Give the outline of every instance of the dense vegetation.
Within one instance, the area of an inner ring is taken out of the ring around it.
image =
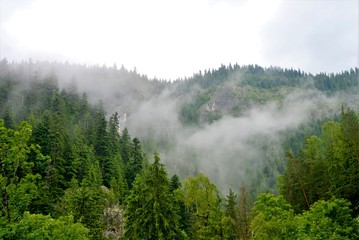
[[[300,129],[287,135],[284,145],[288,151],[276,167],[282,168],[277,190],[276,181],[268,181],[273,185],[257,197],[261,182],[239,180],[241,186],[237,189],[220,189],[204,174],[197,170],[182,179],[175,174],[170,178],[165,166],[158,153],[148,152],[137,137],[132,137],[127,129],[122,127],[118,112],[107,114],[108,104],[100,101],[91,104],[86,93],[81,93],[71,84],[62,87],[55,74],[28,74],[26,65],[9,64],[3,60],[0,64],[0,195],[1,199],[0,224],[0,239],[209,239],[359,239],[359,215],[359,120],[355,110],[343,107],[337,116],[319,120],[307,128],[305,133]],[[212,99],[217,87],[225,81],[229,82],[234,73],[244,76],[238,86],[245,85],[245,89],[259,92],[253,97],[246,96],[248,102],[272,101],[276,94],[269,94],[264,98],[256,98],[259,94],[283,86],[290,87],[307,86],[306,79],[313,78],[315,87],[329,95],[339,91],[355,91],[358,84],[358,68],[335,75],[322,74],[311,76],[298,70],[285,70],[277,68],[264,69],[258,66],[239,67],[235,65],[197,75],[181,84],[177,82],[172,84],[156,81],[148,83],[145,76],[125,70],[94,68],[93,73],[101,71],[112,76],[126,76],[151,86],[151,94],[166,88],[175,88],[172,96],[179,96],[187,91],[195,83],[201,86],[194,98],[180,106],[179,114],[183,124],[200,124],[201,107]],[[272,179],[278,175],[269,168],[262,168],[260,174]],[[223,113],[217,112],[218,116],[209,116],[205,121],[216,121]],[[134,88],[130,91],[144,99],[148,97]],[[239,108],[233,108],[233,115]],[[258,148],[263,146],[257,140]]]
[[[340,92],[353,93],[358,94],[359,88],[359,68],[347,70],[337,74],[330,74],[322,73],[314,75],[306,73],[300,70],[290,69],[284,69],[276,67],[263,68],[257,65],[253,65],[241,66],[236,64],[227,66],[223,65],[218,69],[201,72],[188,79],[184,83],[180,80],[174,84],[178,84],[178,90],[179,94],[190,92],[195,88],[198,92],[194,98],[189,102],[183,105],[180,113],[181,118],[184,123],[197,124],[204,121],[211,122],[218,119],[224,115],[229,114],[236,116],[243,114],[248,109],[255,105],[262,105],[267,102],[275,100],[283,100],[287,93],[300,89],[310,90],[308,89],[318,90],[322,93],[329,96]],[[208,103],[214,95],[217,99],[217,104],[221,104],[226,105],[205,114],[201,107]]]

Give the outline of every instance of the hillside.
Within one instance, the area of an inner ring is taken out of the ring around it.
[[[305,134],[319,133],[316,127],[304,127],[313,121],[320,125],[322,119],[333,119],[339,114],[342,105],[357,110],[359,101],[358,86],[359,72],[358,68],[335,74],[318,74],[314,75],[298,70],[275,67],[263,68],[257,65],[240,66],[236,65],[222,66],[218,69],[201,72],[188,79],[179,79],[173,82],[148,78],[134,71],[129,71],[122,67],[90,66],[43,62],[7,63],[5,59],[0,64],[2,94],[0,104],[2,117],[11,110],[16,123],[28,118],[29,114],[33,114],[35,118],[41,117],[46,110],[45,99],[46,91],[67,91],[75,96],[85,93],[84,97],[92,104],[102,104],[107,118],[117,111],[121,130],[126,126],[132,134],[140,139],[146,152],[150,154],[157,150],[169,165],[170,172],[178,174],[183,178],[198,171],[207,173],[224,191],[230,187],[238,188],[240,182],[253,182],[252,178],[259,182],[253,184],[254,192],[275,189],[276,175],[284,170],[283,154],[282,144],[292,149],[285,141],[302,142]],[[300,139],[293,140],[293,135],[300,126],[309,132],[300,134]],[[83,111],[73,109],[73,114]],[[262,176],[264,168],[268,174]]]
[[[285,227],[291,229],[285,237],[306,237],[317,234],[315,229],[303,227],[314,218],[325,218],[317,213],[329,205],[347,218],[336,228],[319,234],[327,234],[331,231],[342,236],[356,236],[358,227],[351,217],[358,214],[358,136],[359,68],[336,74],[320,74],[314,75],[297,70],[254,66],[225,66],[173,82],[152,79],[123,67],[89,66],[42,62],[8,63],[5,59],[0,62],[0,107],[1,193],[2,201],[0,238],[15,239],[44,235],[62,238],[64,233],[68,233],[67,238],[86,239],[117,238],[122,236],[126,239],[158,237],[157,232],[176,239],[206,239],[219,236],[223,239],[248,239],[250,228],[258,234],[252,238],[264,239],[277,233],[269,229]],[[267,214],[274,209],[278,211],[278,220]],[[164,226],[155,233],[142,230]],[[262,192],[281,193],[278,197]],[[340,229],[350,226],[345,235]],[[270,225],[263,228],[264,220]],[[254,215],[249,219],[251,208]],[[167,171],[173,176],[168,178]]]

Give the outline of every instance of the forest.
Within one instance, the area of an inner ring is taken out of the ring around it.
[[[359,239],[359,68],[332,74],[321,73],[314,75],[299,70],[274,67],[264,68],[257,65],[240,66],[236,64],[197,73],[193,77],[169,82],[157,79],[149,79],[135,70],[128,70],[123,67],[90,66],[56,63],[27,61],[10,63],[4,58],[0,63],[0,187],[1,206],[0,217],[0,239],[251,239]]]

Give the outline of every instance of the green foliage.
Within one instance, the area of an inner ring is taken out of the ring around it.
[[[111,81],[125,78],[130,85],[128,94],[142,101],[148,99],[154,93],[159,94],[166,87],[173,87],[174,97],[184,99],[178,107],[182,123],[192,125],[215,122],[225,115],[239,116],[251,107],[274,101],[280,103],[288,93],[304,89],[318,89],[326,94],[333,94],[338,92],[357,93],[358,68],[336,74],[318,74],[313,76],[299,70],[270,67],[229,65],[197,74],[185,81],[173,83],[166,83],[156,80],[150,81],[134,72],[115,68],[87,67],[75,65],[25,62],[9,64],[5,59],[0,64],[0,117],[4,119],[0,121],[0,193],[1,201],[0,224],[0,239],[100,239],[115,232],[117,237],[122,236],[124,223],[127,239],[247,239],[254,233],[253,239],[358,239],[358,226],[351,216],[357,216],[359,211],[359,124],[358,117],[353,110],[343,108],[338,122],[321,123],[328,120],[319,120],[298,129],[296,133],[290,132],[285,147],[294,151],[287,154],[286,170],[279,180],[281,197],[266,195],[259,197],[252,215],[250,196],[254,198],[257,192],[263,191],[263,178],[274,189],[276,170],[284,172],[284,165],[267,145],[263,139],[247,141],[261,149],[265,147],[268,165],[253,172],[242,169],[249,176],[248,189],[240,187],[238,202],[236,195],[231,190],[226,199],[220,199],[217,188],[203,174],[187,178],[182,186],[176,174],[169,182],[166,172],[157,155],[153,164],[148,167],[146,157],[138,138],[132,138],[126,128],[120,133],[119,115],[116,113],[107,118],[102,102],[95,106],[89,104],[86,93],[79,95],[74,82],[60,90],[58,80],[53,72],[48,74],[41,72],[43,65],[62,69],[64,74],[69,68],[82,72],[86,78],[105,79]],[[145,139],[145,146],[168,148],[171,144],[166,136],[158,140],[152,138],[156,133],[152,131],[150,139]],[[138,92],[137,84],[144,84],[149,91],[144,94]],[[186,162],[196,159],[195,154],[189,153]],[[122,209],[126,209],[126,224],[123,220]],[[233,169],[233,179],[237,178],[237,170]],[[115,95],[123,100],[121,91]],[[120,81],[121,88],[126,85]],[[351,205],[341,198],[349,200]]]
[[[341,90],[350,90],[354,91],[358,89],[358,85],[359,69],[356,67],[355,69],[351,69],[348,71],[344,71],[340,73],[336,74],[329,74],[321,73],[314,76],[314,83],[316,88],[322,91],[333,92]]]
[[[312,205],[310,210],[297,217],[296,221],[298,221],[298,239],[329,239],[327,240],[358,239],[359,237],[359,225],[358,221],[352,218],[352,211],[349,207],[351,203],[343,199],[338,199],[334,198],[328,201],[320,200]]]
[[[182,106],[180,113],[180,118],[183,123],[188,124],[198,124],[199,122],[199,108],[202,106],[211,99],[211,95],[209,93],[205,92],[206,93],[201,93],[196,96],[193,101]],[[214,120],[219,117],[214,115],[212,116],[213,120]]]
[[[137,175],[137,176],[126,202],[127,206],[125,213],[125,230],[124,239],[180,239],[181,237],[178,224],[178,219],[174,197],[170,191],[168,178],[163,164],[159,163],[160,159],[156,152],[154,156],[155,160],[154,163],[150,165],[143,175]]]
[[[142,151],[140,141],[136,138],[135,137],[132,141],[132,146],[130,150],[130,159],[127,165],[126,166],[126,181],[127,179],[129,189],[133,188],[132,187],[132,184],[136,178],[137,174],[141,174],[144,166],[144,155]]]
[[[89,239],[89,230],[79,223],[74,223],[74,220],[72,216],[65,217],[61,217],[58,219],[54,219],[49,216],[38,214],[30,214],[26,211],[23,217],[20,222],[12,225],[11,230],[6,237],[6,239],[40,240],[64,240],[73,239],[84,240]]]
[[[58,206],[60,215],[72,215],[75,221],[81,223],[85,226],[90,229],[90,235],[94,238],[100,238],[104,229],[104,226],[100,220],[102,216],[104,208],[106,207],[105,202],[105,194],[101,188],[101,186],[97,184],[89,184],[85,179],[82,185],[78,186],[76,179],[71,182],[71,187],[66,190],[62,199],[61,205]]]
[[[251,203],[249,200],[248,192],[246,187],[243,183],[240,188],[239,201],[239,206],[238,227],[238,233],[241,239],[245,240],[250,239],[251,234],[250,227],[251,221],[250,217],[251,213]]]
[[[347,200],[333,198],[326,201],[320,200],[312,205],[310,210],[306,211],[301,214],[295,215],[290,205],[286,202],[282,196],[275,196],[271,194],[260,194],[253,209],[253,220],[251,224],[253,235],[252,239],[321,239],[358,239],[359,235],[359,223],[352,216],[352,210],[349,208],[350,204]]]
[[[175,198],[175,205],[177,206],[176,210],[177,214],[179,217],[179,228],[182,232],[182,235],[188,238],[192,237],[191,236],[191,223],[190,214],[187,210],[184,202],[181,190],[182,185],[177,175],[176,174],[171,177],[170,182],[170,187],[169,185],[170,191],[174,194]]]
[[[234,192],[230,189],[226,199],[225,210],[225,215],[222,220],[222,226],[224,226],[224,232],[223,230],[224,239],[237,239],[238,236],[239,238],[238,230],[238,226],[239,222],[238,221],[238,217],[237,196]]]
[[[31,170],[34,164],[29,158],[30,152],[39,150],[34,146],[28,144],[32,132],[31,127],[27,122],[23,122],[19,125],[17,130],[6,128],[3,120],[0,120],[0,161],[1,165],[0,186],[0,193],[2,205],[1,206],[1,216],[5,216],[8,222],[16,221],[20,217],[30,204],[37,194],[36,180],[40,178],[40,175],[36,175],[32,174]],[[35,155],[40,158],[43,157],[38,151]]]
[[[253,210],[253,219],[251,223],[251,227],[253,232],[253,236],[252,239],[295,239],[296,233],[296,226],[294,220],[294,212],[291,206],[286,202],[282,196],[274,196],[273,194],[263,193],[258,196],[258,199],[255,203]]]
[[[321,199],[328,200],[333,196],[350,200],[354,206],[355,215],[359,212],[357,206],[359,194],[359,174],[358,149],[359,135],[357,130],[359,129],[359,122],[355,115],[351,110],[343,111],[341,117],[341,122],[328,121],[322,125],[322,137],[312,136],[307,138],[304,148],[300,152],[299,156],[295,156],[291,153],[287,153],[287,168],[285,173],[279,180],[279,186],[280,192],[294,208],[297,213],[303,210],[308,210],[310,205]]]
[[[220,208],[220,201],[219,194],[215,185],[210,182],[209,178],[204,175],[200,173],[195,177],[187,177],[184,182],[184,186],[182,192],[183,199],[186,206],[191,215],[192,221],[193,221],[191,233],[192,239],[220,239],[221,234],[222,230],[222,212]]]
[[[94,146],[94,150],[100,164],[101,171],[103,178],[104,185],[108,187],[110,184],[111,174],[110,176],[111,168],[111,163],[110,156],[111,158],[110,149],[110,145],[109,138],[107,130],[107,123],[103,106],[100,105],[96,113],[95,120],[95,125]]]
[[[359,213],[359,119],[353,110],[343,108],[341,114],[341,122],[340,122],[343,139],[343,148],[342,153],[345,157],[343,164],[344,168],[344,171],[340,179],[342,183],[341,196],[346,199],[350,200],[353,206],[355,214],[358,215]]]

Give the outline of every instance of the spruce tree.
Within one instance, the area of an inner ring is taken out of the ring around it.
[[[126,168],[126,177],[128,184],[128,188],[131,189],[136,176],[136,175],[141,173],[142,171],[144,159],[142,151],[140,142],[137,137],[132,140],[132,147],[131,156]]]
[[[237,199],[236,201],[237,195],[230,189],[226,199],[225,210],[225,215],[222,220],[223,230],[225,240],[226,239],[237,239],[238,233],[238,216]]]
[[[150,165],[143,175],[137,175],[137,176],[130,194],[127,199],[127,206],[125,214],[126,221],[124,238],[127,239],[180,239],[180,233],[178,225],[178,217],[176,213],[176,208],[174,202],[174,197],[170,190],[168,177],[163,164],[160,163],[160,158],[156,152],[154,156],[155,160],[154,163]]]
[[[177,214],[179,217],[179,227],[183,235],[184,235],[191,239],[191,216],[189,212],[187,210],[183,199],[182,192],[182,185],[180,181],[178,176],[176,174],[171,177],[170,182],[170,191],[174,194],[175,198],[175,202],[177,206]]]
[[[343,152],[345,156],[343,164],[344,170],[342,174],[340,179],[342,186],[341,192],[341,196],[351,201],[351,202],[354,207],[354,212],[357,216],[359,213],[359,120],[357,116],[353,110],[342,108],[341,119],[340,125],[341,125],[344,146],[343,148]]]

